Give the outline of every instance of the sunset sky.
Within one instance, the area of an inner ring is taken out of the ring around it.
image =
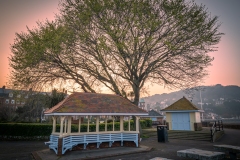
[[[208,68],[210,74],[201,85],[213,85],[217,84],[228,85],[236,85],[240,86],[240,8],[240,0],[195,0],[199,4],[203,3],[207,7],[209,12],[213,15],[219,16],[219,20],[222,24],[220,30],[221,32],[225,33],[218,45],[218,51],[209,54],[214,57],[214,60],[211,67]],[[10,69],[8,63],[8,58],[11,54],[10,48],[10,44],[13,44],[15,36],[15,33],[26,32],[26,26],[33,28],[36,24],[37,21],[54,20],[55,13],[58,13],[58,4],[59,0],[0,0],[0,87],[6,84]],[[170,92],[169,90],[165,89],[161,86],[149,86],[149,95],[157,94],[161,94],[165,92]]]

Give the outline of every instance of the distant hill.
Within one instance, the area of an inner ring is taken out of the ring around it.
[[[240,87],[235,85],[223,86],[220,84],[218,84],[214,86],[199,86],[202,88],[201,93],[202,98],[202,102],[212,102],[213,100],[217,101],[218,100],[224,100],[224,101],[236,99],[236,100],[240,100]],[[190,100],[192,100],[192,102],[198,104],[196,103],[201,102],[200,95],[200,91],[198,90],[190,89],[190,92],[189,90],[185,90],[168,93],[159,94],[155,94],[155,95],[147,97],[143,97],[144,101],[145,99],[146,104],[151,103],[160,103],[164,101],[167,102],[174,102],[184,96]]]
[[[234,102],[234,107],[235,107],[233,111],[231,111],[231,116],[232,115],[234,114],[234,110],[239,110],[239,117],[240,115],[240,87],[235,85],[223,86],[220,84],[216,84],[218,85],[210,86],[205,86],[195,87],[198,88],[202,88],[201,90],[202,104],[203,109],[208,111],[209,110],[215,112],[213,113],[218,113],[219,110],[222,109],[221,114],[223,114],[225,110],[227,112],[230,114],[230,112],[227,111],[231,108],[226,108],[227,106],[231,105],[227,102]],[[190,100],[199,108],[201,108],[201,105],[200,90],[196,90],[192,88],[188,90],[178,91],[170,93],[156,94],[152,96],[142,98],[145,100],[146,107],[159,110],[164,108],[170,105],[178,100],[184,96]],[[226,109],[223,109],[219,106],[226,107],[224,108]],[[214,107],[218,107],[219,108],[214,108]]]

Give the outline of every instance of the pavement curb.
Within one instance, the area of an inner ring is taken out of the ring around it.
[[[152,150],[152,149],[153,148],[149,147],[145,150],[140,151],[136,151],[121,153],[115,154],[111,154],[103,156],[99,156],[86,158],[81,158],[81,160],[92,160],[102,158],[114,157],[115,156],[126,155],[138,153],[148,152]]]
[[[38,155],[36,151],[31,153],[33,157],[33,159],[38,160],[42,160],[39,155]]]
[[[102,156],[94,156],[83,158],[80,159],[83,160],[92,160],[96,159],[105,158],[117,156],[126,155],[138,153],[148,152],[152,150],[154,148],[146,146],[145,145],[146,149],[137,151],[133,151],[125,152],[121,153],[121,150],[119,150],[119,153],[111,154],[106,154]],[[36,151],[31,153],[33,157],[33,159],[37,160],[41,160],[43,159],[39,156],[38,152],[42,152],[40,151]],[[65,155],[61,156],[61,157],[65,157],[63,156]],[[92,150],[93,152],[95,151],[93,150]]]

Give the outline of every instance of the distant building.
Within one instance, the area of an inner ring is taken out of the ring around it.
[[[145,103],[144,99],[140,99],[139,102],[139,106],[140,108],[145,110]]]
[[[148,110],[148,115],[144,116],[141,116],[141,118],[145,119],[146,118],[150,118],[152,121],[152,125],[164,124],[163,120],[164,116],[158,112],[154,110],[150,110],[149,112]]]
[[[150,104],[147,104],[147,111],[151,110],[150,109]]]
[[[32,91],[31,87],[29,90],[21,90],[7,89],[6,86],[2,86],[4,87],[0,88],[0,107],[11,107],[15,110],[19,107],[23,107],[31,95],[33,95],[37,92]],[[41,92],[41,94],[45,95],[50,93],[45,92]]]
[[[222,105],[224,102],[225,101],[217,100],[216,99],[215,105]]]
[[[10,89],[6,89],[6,88],[4,85],[1,89],[0,87],[0,107],[12,107],[15,111],[18,107],[22,107],[25,103],[29,96],[29,91],[17,90]]]

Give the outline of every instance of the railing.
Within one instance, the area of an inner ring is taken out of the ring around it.
[[[85,150],[89,143],[97,143],[97,148],[99,148],[100,144],[104,142],[109,142],[109,147],[111,147],[114,142],[119,141],[121,142],[121,146],[123,146],[123,142],[126,141],[133,141],[136,145],[137,148],[138,146],[138,134],[136,133],[104,133],[100,134],[94,134],[76,135],[69,135],[65,137],[63,137],[62,146],[62,154],[63,154],[68,150],[72,150],[73,147],[78,145],[79,144],[83,144]],[[50,135],[50,140],[49,142],[45,142],[46,145],[49,145],[49,148],[54,150],[57,155],[58,149],[58,140],[59,136],[54,135]]]
[[[211,141],[214,142],[214,138],[213,140],[215,132],[223,130],[223,125],[222,120],[219,120],[214,122],[212,127],[211,128]]]
[[[121,146],[123,146],[123,142],[126,141],[131,141],[135,142],[137,148],[138,146],[138,134],[134,134],[118,133],[111,133],[109,134],[92,134],[86,135],[72,136],[68,136],[63,138],[62,153],[63,154],[69,149],[71,150],[73,147],[79,144],[83,144],[84,145],[84,149],[86,149],[86,146],[90,143],[97,143],[97,148],[99,148],[100,144],[104,142],[109,142],[109,146],[110,148],[115,141],[119,141],[121,142]]]

